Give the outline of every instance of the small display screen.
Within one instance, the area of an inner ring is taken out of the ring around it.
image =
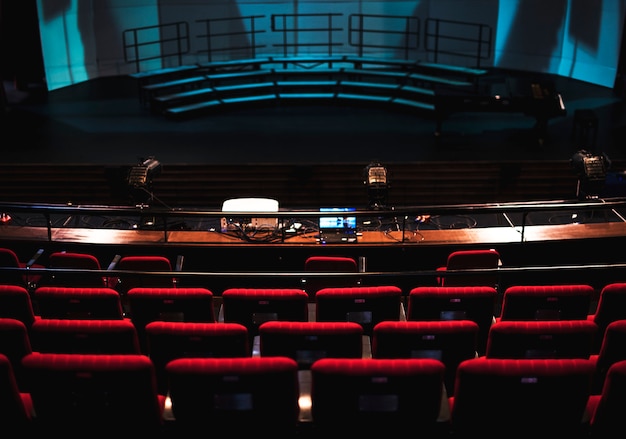
[[[356,216],[352,216],[345,214],[348,212],[352,212],[356,210],[356,208],[320,208],[320,212],[332,212],[334,216],[323,216],[319,218],[319,227],[321,230],[328,229],[336,230],[347,229],[347,230],[356,229],[357,222],[356,220]]]

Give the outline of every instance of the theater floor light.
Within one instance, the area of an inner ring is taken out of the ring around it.
[[[594,154],[585,150],[580,150],[575,153],[571,159],[572,166],[578,176],[577,190],[576,194],[578,198],[583,200],[596,199],[601,195],[606,183],[607,172],[611,165],[611,161],[606,154]]]
[[[145,159],[141,159],[139,164],[132,167],[129,171],[127,179],[127,183],[132,197],[136,203],[143,204],[155,198],[152,190],[153,178],[159,175],[162,169],[161,163],[152,156]]]
[[[368,208],[373,210],[384,209],[387,207],[388,201],[388,192],[389,186],[387,169],[382,165],[379,162],[373,161],[364,169],[364,182],[367,188],[368,196]]]

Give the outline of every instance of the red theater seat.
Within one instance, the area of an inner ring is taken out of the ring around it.
[[[4,285],[0,284],[0,318],[12,318],[21,321],[30,330],[33,322],[40,317],[35,313],[33,303],[29,292],[25,287],[16,285]]]
[[[582,359],[491,359],[483,357],[464,361],[458,366],[454,397],[449,397],[451,429],[453,437],[495,436],[505,434],[517,437],[581,437],[585,430],[585,411],[590,394],[594,365],[590,360]]]
[[[259,325],[269,321],[308,321],[308,295],[304,290],[288,288],[230,288],[222,292],[223,320],[227,323],[238,323],[248,328],[251,349],[255,337],[259,335]]]
[[[208,323],[154,321],[146,325],[145,330],[148,354],[155,366],[159,393],[166,394],[168,390],[167,376],[165,370],[167,363],[178,358],[205,358],[240,357],[250,356],[250,352],[247,329],[242,325],[235,323]]]
[[[589,410],[591,414],[590,425],[590,437],[595,439],[616,438],[626,437],[626,424],[624,421],[624,409],[626,406],[626,359],[612,364],[608,371],[600,394],[592,395],[589,400]]]
[[[402,291],[399,287],[388,285],[386,286],[365,286],[334,288],[324,288],[315,293],[315,309],[316,321],[334,322],[348,321],[360,324],[363,328],[365,335],[371,335],[374,327],[377,323],[388,320],[397,321],[404,317],[402,302]]]
[[[477,350],[480,355],[484,354],[489,330],[495,318],[496,302],[498,293],[495,288],[487,286],[469,286],[435,287],[426,286],[413,288],[409,293],[408,302],[407,320],[414,321],[461,320],[472,320],[480,327],[477,338]]]
[[[311,256],[306,259],[304,265],[305,272],[326,273],[358,273],[358,265],[355,259],[347,256],[325,256]],[[359,278],[352,276],[345,276],[333,275],[329,276],[321,275],[309,276],[304,279],[304,287],[310,297],[314,297],[317,291],[323,288],[334,287],[357,286],[360,282]]]
[[[260,356],[286,356],[296,360],[300,369],[309,369],[316,360],[323,358],[361,358],[363,354],[363,328],[359,324],[352,322],[296,322],[273,321],[264,323],[259,327],[260,349]]]
[[[448,255],[445,266],[438,267],[437,271],[443,273],[447,271],[460,270],[476,270],[477,272],[469,272],[465,274],[451,274],[447,276],[442,276],[437,278],[437,282],[439,286],[488,286],[497,288],[499,283],[499,277],[498,273],[480,273],[480,269],[487,269],[494,270],[501,266],[501,260],[499,252],[494,249],[472,249],[454,251]]]
[[[25,392],[21,392],[16,381],[13,368],[11,362],[5,355],[0,353],[0,424],[5,431],[5,434],[9,436],[13,434],[28,437],[32,431],[33,425],[33,412],[32,401],[29,393]]]
[[[580,284],[558,284],[556,285],[518,285],[507,288],[504,292],[499,320],[587,320],[594,291],[593,286]]]
[[[618,320],[626,320],[626,282],[619,282],[606,285],[601,289],[596,309],[588,315],[588,319],[592,320],[598,327],[598,333],[595,342],[594,349],[596,354],[600,350],[606,328],[611,323]]]
[[[604,333],[603,341],[599,353],[591,355],[590,358],[596,364],[596,375],[594,381],[594,392],[600,393],[607,373],[612,364],[621,361],[626,360],[626,320],[616,320],[608,325]]]
[[[143,287],[130,289],[126,295],[131,320],[137,329],[143,351],[145,352],[146,340],[145,328],[147,324],[156,321],[199,322],[210,323],[216,322],[213,298],[213,293],[206,288],[194,287],[177,288],[171,287]]]
[[[294,437],[298,425],[299,407],[298,402],[299,392],[297,363],[292,359],[285,357],[248,357],[244,358],[181,358],[169,362],[166,368],[169,378],[172,409],[177,425],[183,433],[195,434],[199,431],[209,431],[225,432],[232,437],[242,437],[250,435],[276,437]]]
[[[428,437],[437,431],[442,404],[445,366],[442,362],[432,359],[332,359],[328,358],[316,361],[311,368],[311,389],[312,417],[315,428],[321,434],[337,434],[353,437],[371,437],[373,432],[388,434],[405,434],[409,432],[419,432],[419,436]]]
[[[16,319],[8,318],[0,318],[0,353],[6,357],[10,361],[13,375],[17,384],[21,391],[27,391],[27,378],[24,374],[22,364],[22,359],[33,351],[29,333],[24,323]]]
[[[36,416],[37,427],[49,434],[56,433],[64,436],[77,437],[89,431],[99,434],[120,435],[118,434],[146,435],[161,434],[164,426],[163,416],[165,397],[157,393],[153,364],[146,355],[71,354],[33,353],[23,358],[23,364],[29,378],[29,388]]]
[[[88,320],[66,319],[40,319],[32,325],[30,337],[34,351],[46,353],[120,354],[141,354],[137,332],[134,325],[128,320]]]
[[[578,358],[589,359],[592,352],[593,345],[597,332],[597,327],[593,322],[585,320],[561,320],[557,321],[501,321],[493,324],[489,333],[486,356],[490,358]]]
[[[101,271],[101,265],[97,257],[91,254],[61,251],[50,254],[48,258],[48,268],[53,269],[72,269],[81,270],[81,272],[53,272],[45,277],[40,286],[47,285],[53,285],[71,287],[104,287],[108,286],[108,277],[103,277],[101,273],[90,273],[91,270],[97,271]]]
[[[448,396],[454,392],[454,382],[457,368],[460,362],[477,356],[477,340],[479,329],[478,325],[470,320],[452,320],[450,321],[387,321],[379,323],[374,327],[373,336],[371,341],[373,358],[432,358],[442,361],[446,367],[445,376],[445,383]]]
[[[37,306],[39,316],[43,319],[95,319],[120,320],[124,318],[120,294],[112,288],[104,287],[73,287],[51,286],[37,287],[33,294],[33,299]]]

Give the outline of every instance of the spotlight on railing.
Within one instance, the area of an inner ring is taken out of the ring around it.
[[[599,155],[583,150],[575,152],[571,159],[572,166],[578,176],[577,195],[580,199],[591,199],[598,198],[605,186],[607,172],[611,165],[611,161],[606,154]]]
[[[139,164],[131,168],[128,175],[128,186],[135,188],[146,188],[152,184],[152,179],[156,176],[160,174],[162,167],[161,163],[152,156],[146,159],[141,159]]]
[[[388,193],[389,186],[388,175],[386,167],[375,161],[373,161],[364,169],[364,184],[366,185],[368,193],[368,207],[371,209],[382,209],[387,207]]]

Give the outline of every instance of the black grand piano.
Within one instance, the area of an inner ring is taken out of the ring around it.
[[[539,142],[543,143],[547,135],[548,120],[558,117],[562,117],[567,114],[564,102],[561,94],[557,92],[554,82],[549,79],[523,79],[515,78],[470,91],[447,89],[436,90],[435,97],[436,130],[435,135],[441,136],[443,124],[453,113],[466,113],[471,112],[518,113],[534,118],[536,123],[534,128]]]

